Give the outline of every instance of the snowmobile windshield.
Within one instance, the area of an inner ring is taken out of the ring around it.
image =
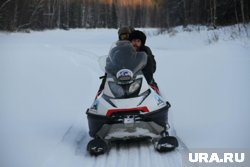
[[[147,62],[147,54],[144,52],[137,52],[129,41],[117,41],[110,50],[109,55],[106,60],[106,64],[105,68],[106,72],[114,76],[118,79],[120,78],[118,77],[126,77],[127,74],[129,74],[131,80],[133,78],[134,74],[141,70],[146,64]]]

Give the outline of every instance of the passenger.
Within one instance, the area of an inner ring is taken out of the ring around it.
[[[142,31],[136,30],[132,27],[121,27],[118,31],[118,35],[119,41],[125,40],[129,40],[137,51],[139,52],[144,51],[148,56],[148,60],[146,65],[143,69],[142,71],[149,85],[159,94],[159,89],[157,83],[154,81],[153,74],[156,70],[156,62],[152,53],[151,49],[147,46],[145,45],[146,41],[146,36]],[[104,88],[106,80],[107,74],[106,72],[105,75],[100,77],[101,80],[102,78],[102,82],[97,93],[96,97],[101,93]]]
[[[153,77],[153,73],[155,73],[156,69],[156,62],[152,53],[151,49],[147,46],[145,45],[146,41],[146,36],[143,32],[138,30],[134,30],[129,36],[129,39],[136,50],[136,51],[141,52],[145,52],[148,56],[148,60],[146,65],[142,70],[143,73],[149,85],[159,94],[159,89],[156,82],[155,82]]]

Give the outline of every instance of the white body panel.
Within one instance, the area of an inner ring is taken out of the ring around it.
[[[118,98],[113,98],[114,96],[111,91],[108,84],[109,81],[115,81],[111,78],[107,78],[103,92],[97,97],[89,111],[91,113],[104,116],[107,114],[108,110],[113,109],[127,109],[141,107],[147,107],[149,111],[150,112],[158,110],[166,106],[165,100],[152,89],[148,84],[143,75],[138,75],[135,79],[142,78],[142,83],[139,95],[138,97],[128,98],[116,99]],[[150,91],[149,95],[143,95],[147,90],[151,90]],[[102,96],[105,95],[109,97],[109,102]],[[113,104],[112,106],[110,103],[111,101]]]

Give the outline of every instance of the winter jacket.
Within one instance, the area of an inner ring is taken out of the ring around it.
[[[148,60],[146,65],[142,70],[143,73],[146,79],[149,84],[153,82],[153,74],[156,70],[156,62],[154,58],[154,54],[153,56],[151,49],[148,46],[142,45],[139,49],[138,51],[144,51],[148,56]]]
[[[142,31],[138,30],[135,30],[131,32],[129,36],[129,40],[132,42],[132,40],[137,39],[141,40],[141,47],[136,51],[144,51],[148,56],[148,60],[146,65],[142,70],[143,73],[148,83],[149,84],[150,84],[155,81],[153,79],[153,74],[156,70],[156,62],[152,53],[152,52],[149,47],[145,45],[146,41],[146,36]]]

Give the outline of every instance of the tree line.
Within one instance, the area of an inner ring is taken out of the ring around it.
[[[40,30],[58,28],[64,29],[73,28],[116,28],[124,25],[128,25],[136,27],[155,27],[168,28],[180,25],[197,24],[211,26],[215,27],[221,25],[227,25],[239,23],[246,23],[250,21],[250,0],[0,0],[0,30],[15,31],[26,29]]]

